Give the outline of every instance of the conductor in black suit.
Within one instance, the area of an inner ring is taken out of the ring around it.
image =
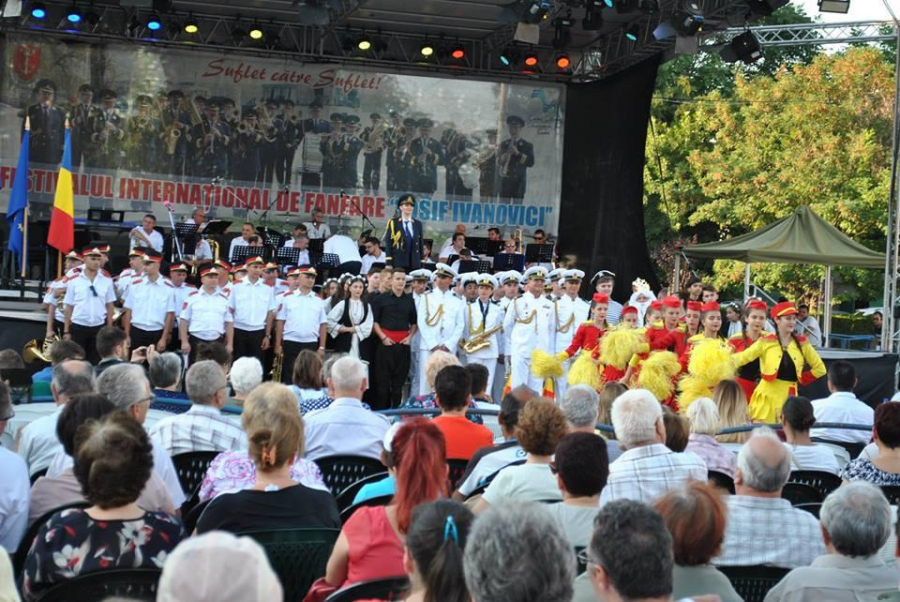
[[[31,135],[30,142],[30,162],[52,165],[60,162],[62,155],[65,137],[65,112],[54,104],[56,91],[56,84],[47,78],[39,81],[36,87],[38,98],[38,103],[27,107],[27,115],[30,120]]]
[[[400,197],[398,203],[401,215],[393,218],[388,222],[383,240],[382,247],[385,251],[388,263],[396,268],[402,268],[408,271],[420,269],[423,252],[423,229],[422,222],[412,217],[416,201],[414,196],[407,193]]]

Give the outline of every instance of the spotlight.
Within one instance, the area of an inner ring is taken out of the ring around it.
[[[538,24],[546,18],[548,13],[552,7],[552,2],[549,0],[522,0],[518,5],[517,15],[520,23],[533,24]]]
[[[47,13],[45,4],[38,2],[31,5],[30,13],[31,17],[38,20],[42,20],[46,18]]]
[[[570,57],[564,53],[556,56],[556,65],[559,70],[568,70],[571,65]]]
[[[675,13],[673,20],[673,24],[676,31],[681,34],[687,36],[692,36],[701,30],[705,21],[705,16],[698,2],[694,0],[687,0],[681,4],[680,8]]]
[[[819,0],[819,8],[820,12],[824,12],[846,14],[848,13],[850,5],[850,0]]]
[[[364,34],[357,39],[356,46],[358,50],[363,51],[369,51],[372,47],[373,44],[371,38]]]
[[[589,3],[586,8],[585,15],[582,21],[582,29],[586,31],[595,31],[601,29],[603,25],[603,19],[601,13],[601,11]]]
[[[248,33],[249,37],[254,40],[260,40],[264,37],[264,33],[262,29],[258,23],[254,23],[250,29]]]
[[[191,16],[184,22],[183,29],[186,33],[191,34],[196,34],[199,30],[199,23],[195,18]]]
[[[82,14],[78,8],[74,5],[67,11],[65,19],[71,24],[77,24],[81,22],[83,18]]]
[[[605,8],[613,8],[615,4],[615,0],[603,0],[603,4]]]
[[[146,28],[154,32],[161,30],[163,26],[161,19],[159,15],[155,13],[153,13],[146,19],[145,24]]]
[[[434,48],[432,44],[425,42],[420,46],[419,51],[420,54],[425,57],[431,57],[434,53]]]
[[[757,38],[752,31],[747,31],[732,39],[730,43],[720,50],[720,54],[725,62],[734,63],[740,61],[746,64],[750,64],[758,60],[763,57],[763,51]]]
[[[529,52],[525,55],[523,63],[527,67],[535,67],[539,65],[539,58],[537,54],[533,52]]]
[[[461,60],[465,58],[466,52],[464,47],[459,44],[455,44],[457,45],[452,46],[450,50],[450,56],[455,60]]]
[[[512,49],[503,49],[498,56],[499,61],[503,66],[510,67],[515,67],[519,60],[519,54],[516,50]]]
[[[629,26],[625,33],[625,37],[630,41],[634,42],[638,40],[640,32],[640,25],[636,23],[630,26]]]
[[[575,24],[571,11],[568,11],[566,17],[556,17],[552,23],[555,29],[554,37],[552,41],[552,46],[557,49],[564,49],[571,43],[571,34],[570,30]]]

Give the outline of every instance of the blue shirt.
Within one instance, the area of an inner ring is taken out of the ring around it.
[[[373,498],[389,495],[394,495],[396,491],[396,482],[394,476],[389,476],[377,482],[364,485],[357,493],[352,503],[354,505]]]
[[[52,378],[52,374],[53,366],[48,366],[43,369],[37,372],[32,375],[32,382],[51,382]]]

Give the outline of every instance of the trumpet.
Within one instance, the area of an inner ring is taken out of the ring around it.
[[[288,121],[292,124],[296,125],[300,122],[300,118],[297,114],[293,114],[289,116]]]
[[[283,369],[283,364],[284,358],[283,354],[275,354],[272,367],[270,374],[271,380],[275,382],[281,382]]]
[[[503,329],[502,325],[501,325],[481,333],[473,337],[466,342],[460,341],[460,346],[468,355],[490,346],[490,337]]]

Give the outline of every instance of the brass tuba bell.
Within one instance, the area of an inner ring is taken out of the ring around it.
[[[24,362],[31,364],[37,361],[47,363],[51,363],[50,356],[50,349],[59,339],[58,335],[54,335],[53,337],[45,339],[39,347],[37,339],[33,339],[27,342],[23,349],[22,355]]]

